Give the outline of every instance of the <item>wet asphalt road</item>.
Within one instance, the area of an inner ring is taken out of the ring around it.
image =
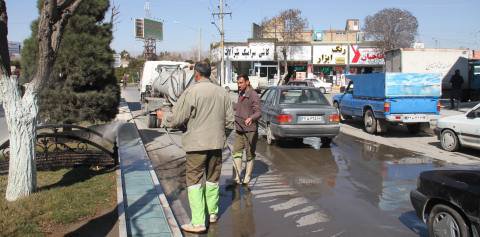
[[[210,226],[207,236],[427,236],[426,227],[416,216],[409,200],[409,192],[416,187],[416,178],[421,171],[441,168],[445,165],[409,151],[381,145],[345,135],[339,135],[330,147],[322,147],[318,139],[305,139],[302,144],[292,144],[288,142],[270,146],[265,143],[265,139],[259,139],[254,176],[250,190],[242,187],[229,188],[224,181],[231,176],[231,163],[228,150],[224,151],[224,166],[222,170],[220,217],[219,222]],[[154,140],[166,135],[157,129],[140,129],[156,171],[175,214],[182,225],[186,220],[185,213],[189,213],[185,190],[184,161],[171,144],[164,145]],[[123,93],[134,114],[140,112],[138,90],[128,87]],[[149,146],[158,147],[152,150]]]

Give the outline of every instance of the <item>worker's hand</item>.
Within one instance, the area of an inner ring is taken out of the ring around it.
[[[248,126],[250,126],[252,124],[253,120],[249,117],[245,120],[245,125]]]

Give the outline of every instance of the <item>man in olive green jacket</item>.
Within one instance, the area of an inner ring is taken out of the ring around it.
[[[182,140],[183,148],[186,152],[186,179],[188,191],[188,198],[192,214],[191,223],[182,226],[183,231],[198,233],[206,231],[205,223],[206,221],[206,215],[205,211],[207,208],[210,222],[216,222],[218,217],[219,187],[219,183],[222,161],[222,150],[224,147],[226,139],[226,129],[233,129],[234,125],[234,118],[231,101],[228,94],[224,89],[213,83],[208,79],[212,70],[208,63],[197,63],[195,66],[195,79],[196,83],[188,87],[180,97],[172,110],[172,113],[163,115],[162,125],[169,127],[178,127],[187,124],[187,130],[183,136]],[[202,179],[205,174],[206,180],[205,185]]]

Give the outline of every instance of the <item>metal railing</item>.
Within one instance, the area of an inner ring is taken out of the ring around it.
[[[118,165],[118,148],[116,142],[103,136],[102,134],[92,129],[76,125],[64,124],[46,124],[37,126],[37,134],[35,147],[36,153],[36,159],[37,169],[42,170],[47,170],[79,166],[114,166]],[[0,173],[8,172],[9,150],[9,140],[0,145]]]

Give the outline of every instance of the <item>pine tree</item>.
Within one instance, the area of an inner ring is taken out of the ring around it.
[[[118,111],[118,106],[120,99],[120,90],[114,74],[113,63],[113,51],[109,46],[113,38],[112,31],[112,25],[103,21],[109,6],[109,0],[84,0],[80,5],[76,13],[68,22],[53,71],[51,83],[41,92],[39,101],[41,120],[50,123],[75,123],[83,121],[108,121],[114,118]],[[25,41],[22,57],[22,65],[24,69],[22,77],[24,81],[28,81],[34,71],[35,60],[37,56],[37,44],[36,40],[38,22],[33,22],[32,27],[32,37]]]

